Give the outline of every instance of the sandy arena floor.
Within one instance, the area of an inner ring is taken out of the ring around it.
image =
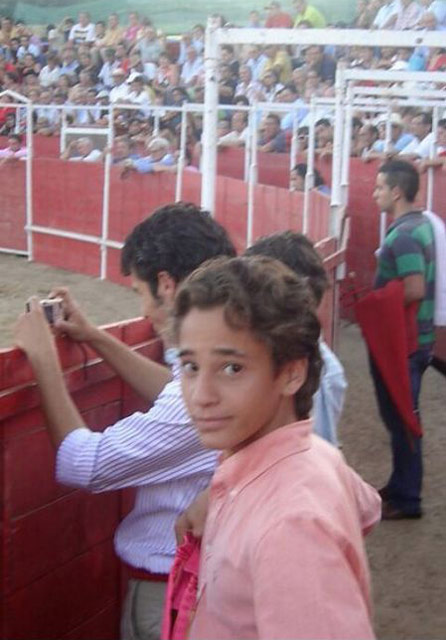
[[[422,409],[425,426],[425,517],[419,521],[385,522],[369,537],[368,547],[374,590],[376,635],[381,640],[440,640],[446,637],[446,608],[443,603],[446,590],[446,483],[444,459],[446,454],[445,379],[430,369],[425,376],[422,397]],[[130,289],[64,271],[29,263],[23,258],[0,255],[0,348],[11,345],[11,327],[27,298],[34,293],[44,298],[54,284],[69,286],[90,317],[100,324],[133,317],[139,315],[139,301]],[[378,487],[384,485],[390,466],[388,439],[378,417],[368,371],[364,346],[358,328],[346,325],[341,328],[339,354],[345,368],[350,385],[340,431],[344,454],[352,466],[368,481]]]

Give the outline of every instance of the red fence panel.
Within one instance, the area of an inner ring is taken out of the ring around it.
[[[0,179],[1,183],[0,194],[0,248],[16,251],[27,251],[26,235],[24,229],[26,222],[26,163],[23,161],[6,162],[0,169]]]

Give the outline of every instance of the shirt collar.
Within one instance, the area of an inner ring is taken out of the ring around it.
[[[214,475],[211,486],[211,491],[219,493],[229,488],[241,490],[271,467],[281,460],[293,454],[308,450],[311,446],[311,436],[313,424],[312,418],[279,428],[248,445],[236,453],[222,460]]]

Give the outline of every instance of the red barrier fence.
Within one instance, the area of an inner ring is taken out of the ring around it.
[[[93,495],[57,485],[54,480],[54,454],[47,436],[38,392],[25,356],[19,350],[2,350],[0,354],[0,444],[1,498],[0,557],[0,636],[6,640],[117,639],[123,576],[113,550],[113,532],[126,511],[129,500],[128,492],[115,492]],[[91,352],[86,363],[82,352],[77,345],[66,340],[58,343],[68,388],[88,425],[101,429],[142,406],[120,379]],[[161,358],[161,346],[152,333],[148,322],[139,320],[110,327],[111,332],[132,347],[157,360]]]

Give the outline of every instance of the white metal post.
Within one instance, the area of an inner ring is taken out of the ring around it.
[[[103,280],[107,278],[107,247],[109,227],[110,190],[112,158],[112,149],[114,141],[114,123],[113,104],[110,104],[109,113],[109,124],[107,145],[108,149],[104,159],[104,171],[103,194],[102,225],[100,250],[101,254],[100,269],[100,279]]]
[[[316,143],[315,129],[316,111],[316,103],[315,96],[312,96],[310,106],[309,131],[307,161],[307,171],[305,181],[302,228],[303,234],[308,234],[309,227],[310,207],[310,194],[314,184],[315,145]]]
[[[331,205],[330,228],[330,234],[339,238],[340,230],[339,210],[342,204],[341,197],[341,170],[343,143],[343,115],[344,93],[344,73],[345,71],[344,64],[339,63],[337,69],[335,87],[335,116],[332,163],[332,184]]]
[[[187,137],[188,112],[183,104],[182,108],[181,119],[180,147],[179,151],[180,151],[178,159],[177,168],[176,180],[175,201],[178,202],[181,200],[182,192],[183,177],[183,173],[185,166],[186,143]]]
[[[258,167],[257,163],[258,155],[258,138],[257,115],[257,105],[255,105],[253,111],[251,112],[249,141],[250,143],[250,156],[251,160],[248,184],[248,196],[247,219],[247,231],[246,246],[248,247],[252,245],[253,240],[254,210],[255,188],[257,181],[257,171]]]
[[[434,173],[434,168],[429,166],[427,174],[426,203],[426,209],[431,212],[433,208],[434,182],[435,178]],[[438,131],[439,110],[438,107],[434,107],[432,115],[432,138],[430,147],[429,152],[429,158],[433,159],[435,155],[437,135]]]
[[[341,206],[345,207],[347,203],[348,197],[349,175],[352,140],[352,136],[353,124],[352,120],[353,116],[353,93],[351,85],[348,85],[346,99],[347,103],[345,111],[344,132],[344,137],[342,151],[342,166],[341,175],[340,194]]]
[[[33,214],[33,202],[32,179],[33,155],[33,106],[31,102],[28,102],[26,106],[26,144],[27,148],[26,165],[26,228],[27,246],[28,260],[33,261],[33,238],[32,234]]]
[[[218,53],[219,49],[217,41],[214,35],[218,27],[218,20],[210,16],[207,26],[205,42],[205,96],[203,125],[202,176],[201,206],[215,215],[215,197],[217,162],[217,141],[218,97]]]

